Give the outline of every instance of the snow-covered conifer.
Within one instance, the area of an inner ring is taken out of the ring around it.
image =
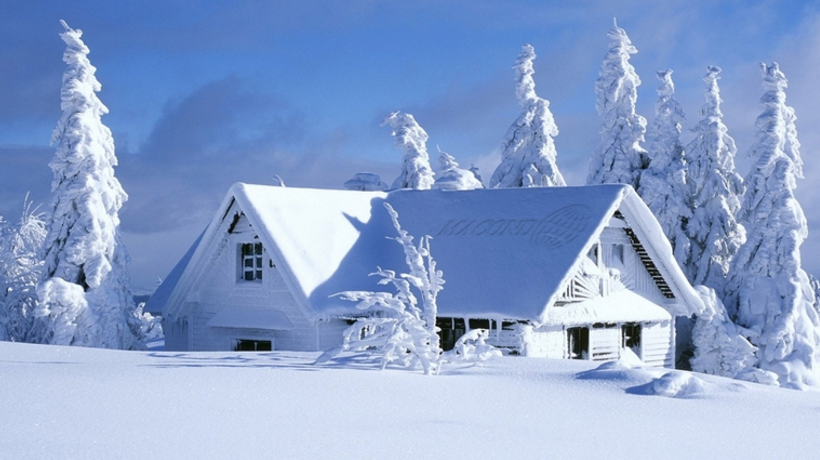
[[[429,156],[426,145],[428,138],[427,134],[416,121],[412,115],[399,112],[393,112],[382,122],[382,126],[389,125],[393,130],[392,134],[396,139],[396,145],[404,151],[402,167],[402,172],[392,185],[392,189],[399,189],[406,188],[424,190],[430,189],[434,182],[434,174],[430,165]]]
[[[141,326],[128,285],[127,265],[128,256],[120,237],[118,211],[128,197],[113,174],[117,162],[111,132],[100,120],[108,111],[96,94],[101,86],[87,57],[89,50],[81,39],[82,31],[72,29],[63,22],[65,30],[60,36],[68,46],[62,58],[68,66],[63,75],[61,98],[62,115],[53,133],[52,143],[57,145],[55,155],[49,165],[53,172],[51,212],[45,244],[45,264],[38,292],[42,304],[38,315],[43,327],[43,335],[33,340],[46,343],[60,343],[123,349],[139,348],[138,334]]]
[[[471,190],[483,188],[483,184],[478,180],[473,172],[459,168],[459,164],[455,160],[453,156],[439,149],[439,170],[433,188],[443,190]]]
[[[752,343],[760,349],[757,354],[758,368],[776,373],[782,386],[796,387],[819,384],[817,355],[820,350],[820,318],[814,307],[814,293],[807,274],[801,267],[800,247],[807,236],[807,222],[802,209],[794,195],[797,178],[802,178],[802,165],[796,133],[794,109],[785,104],[787,81],[777,64],[762,65],[764,94],[761,99],[762,111],[755,123],[755,138],[750,153],[754,162],[751,171],[747,177],[740,217],[747,229],[747,239],[734,258],[727,288],[727,310],[737,318],[737,323],[748,330]]]
[[[544,186],[562,186],[567,185],[557,166],[557,153],[553,138],[558,135],[558,130],[549,107],[549,101],[539,97],[535,91],[533,61],[536,57],[534,48],[528,44],[523,46],[514,66],[516,82],[516,96],[523,111],[508,130],[502,142],[502,161],[491,177],[489,187],[521,187],[525,185],[527,171],[534,169],[537,174],[530,172],[530,181]]]
[[[437,313],[436,298],[444,283],[443,273],[438,269],[430,251],[430,236],[423,236],[417,248],[413,243],[413,238],[400,225],[397,212],[388,203],[384,203],[399,236],[394,238],[403,247],[409,272],[397,275],[395,271],[379,269],[373,275],[381,276],[378,285],[392,284],[399,293],[356,291],[348,291],[336,294],[343,299],[358,302],[357,308],[361,310],[378,309],[382,314],[362,318],[345,331],[343,346],[327,352],[316,362],[322,362],[345,350],[362,350],[375,348],[380,356],[383,368],[393,361],[405,367],[413,367],[419,363],[426,374],[438,373],[441,362],[441,350],[435,322]],[[416,296],[412,288],[421,295],[421,306]]]
[[[696,288],[706,308],[704,312],[697,315],[692,334],[692,340],[694,347],[694,356],[689,360],[693,371],[733,378],[737,378],[740,373],[748,373],[755,363],[755,353],[756,349],[743,335],[741,330],[730,319],[723,304],[713,289],[699,284]]]
[[[732,259],[745,238],[744,227],[737,222],[737,216],[740,206],[739,196],[743,191],[743,180],[735,171],[734,159],[736,152],[735,144],[722,120],[718,83],[720,68],[715,66],[707,66],[705,104],[700,111],[702,118],[695,129],[696,137],[686,147],[688,197],[693,213],[687,224],[686,230],[690,240],[690,254],[683,265],[684,271],[692,284],[701,284],[714,288],[720,298],[725,298],[725,281]]]
[[[37,212],[36,208],[32,209],[32,203],[26,198],[19,223],[15,225],[6,223],[0,224],[0,290],[0,339],[18,342],[22,342],[27,340],[32,327],[37,300],[36,287],[43,265],[40,253],[46,232],[42,213]]]
[[[597,112],[604,118],[601,130],[602,139],[590,162],[587,184],[625,183],[637,188],[641,172],[647,165],[646,151],[639,145],[644,139],[646,128],[646,120],[641,116],[636,114],[637,87],[642,83],[629,61],[630,55],[638,53],[625,31],[614,23],[608,34],[610,41],[609,50],[603,60],[595,86],[597,97]]]
[[[676,258],[681,265],[687,262],[689,251],[689,241],[684,230],[686,223],[692,214],[687,197],[684,150],[680,140],[681,127],[685,117],[682,109],[674,97],[674,84],[672,80],[672,70],[656,72],[661,84],[658,89],[658,99],[655,106],[655,117],[648,131],[648,154],[650,161],[648,168],[641,175],[638,193],[655,215],[673,247]]]

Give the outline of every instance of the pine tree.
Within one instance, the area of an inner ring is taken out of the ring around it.
[[[637,188],[641,172],[648,164],[647,152],[640,146],[646,131],[646,120],[635,112],[637,97],[637,88],[642,83],[629,61],[630,55],[638,53],[625,31],[615,23],[609,32],[610,48],[602,63],[595,86],[597,97],[597,112],[604,118],[601,130],[602,138],[597,150],[591,158],[587,184],[625,183]]]
[[[743,191],[743,180],[735,171],[734,159],[736,152],[735,144],[722,120],[718,83],[720,67],[709,66],[704,80],[706,84],[705,103],[700,112],[702,117],[695,130],[697,137],[686,146],[688,194],[693,213],[687,224],[687,231],[690,241],[690,254],[683,267],[692,285],[702,284],[714,288],[720,298],[725,297],[725,281],[732,259],[745,239],[744,227],[738,223],[737,216],[740,206],[739,196]]]
[[[399,189],[406,188],[424,190],[430,189],[434,182],[434,174],[430,165],[426,144],[428,137],[427,133],[421,128],[412,115],[399,112],[394,112],[382,122],[382,126],[389,125],[393,128],[392,135],[396,137],[396,145],[404,150],[402,172],[392,185],[392,189]]]
[[[82,31],[72,29],[63,21],[65,31],[60,35],[67,47],[62,59],[68,66],[64,73],[61,94],[62,116],[53,132],[52,143],[57,145],[55,155],[49,165],[53,172],[51,212],[45,244],[45,265],[38,291],[41,301],[37,314],[42,325],[42,335],[32,339],[38,342],[125,349],[140,348],[138,338],[140,324],[128,286],[126,267],[129,259],[120,237],[118,212],[127,197],[113,171],[117,163],[112,135],[100,118],[109,112],[96,95],[101,86],[87,57],[89,50],[81,39]]]
[[[533,62],[536,57],[534,48],[528,44],[523,46],[514,66],[516,79],[516,95],[522,112],[507,132],[502,143],[502,161],[491,177],[489,187],[520,187],[525,186],[527,171],[531,171],[529,181],[545,186],[562,186],[567,185],[557,166],[557,153],[553,138],[558,135],[558,130],[549,107],[550,102],[537,96],[535,89]]]
[[[727,308],[741,326],[747,329],[753,344],[760,348],[757,354],[758,368],[777,374],[781,386],[800,387],[807,384],[820,385],[816,355],[820,348],[820,319],[814,307],[814,293],[807,274],[801,267],[800,247],[808,234],[806,218],[794,194],[797,179],[803,177],[794,110],[785,104],[787,81],[777,64],[762,65],[764,94],[761,100],[762,111],[755,123],[755,140],[750,152],[754,162],[746,181],[747,189],[744,195],[740,215],[748,231],[748,237],[734,259],[728,287]]]
[[[673,247],[676,258],[681,265],[687,262],[689,251],[689,241],[684,229],[692,213],[687,200],[685,155],[680,139],[681,127],[685,117],[682,109],[674,97],[674,84],[672,80],[672,70],[656,72],[661,84],[658,89],[658,98],[655,108],[656,115],[648,131],[648,150],[650,161],[649,167],[641,174],[638,192],[657,218],[666,235]]]

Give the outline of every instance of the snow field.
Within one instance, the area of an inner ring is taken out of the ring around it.
[[[485,367],[445,368],[439,376],[392,369],[378,372],[379,362],[356,355],[322,366],[312,364],[318,353],[212,353],[130,352],[69,347],[0,343],[0,390],[4,395],[0,408],[0,458],[252,458],[438,458],[442,456],[496,458],[813,458],[820,445],[813,429],[820,407],[820,392],[794,391],[678,371],[669,379],[680,387],[697,380],[698,391],[679,393],[680,398],[650,396],[647,387],[675,387],[658,381],[668,370],[634,368],[628,363],[609,363],[602,366],[590,362],[506,357],[487,362]]]

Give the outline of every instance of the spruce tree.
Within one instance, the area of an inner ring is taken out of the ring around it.
[[[637,88],[642,83],[629,61],[631,55],[638,53],[625,31],[614,23],[613,28],[609,31],[610,47],[602,63],[595,86],[597,97],[597,111],[603,118],[601,133],[602,137],[597,150],[591,158],[587,180],[587,184],[627,183],[637,189],[641,172],[648,164],[647,154],[640,144],[644,139],[646,128],[646,120],[635,112],[637,97]]]
[[[674,249],[675,257],[681,265],[685,264],[689,253],[689,241],[684,229],[692,213],[687,199],[685,155],[680,139],[682,124],[685,118],[682,108],[674,98],[674,84],[672,80],[672,70],[658,71],[656,76],[662,81],[658,89],[658,99],[655,106],[655,117],[648,131],[648,153],[650,160],[649,166],[641,175],[638,193],[654,213]]]
[[[740,216],[748,231],[747,239],[735,257],[728,286],[727,308],[741,326],[747,329],[753,344],[758,347],[757,364],[760,369],[776,373],[781,386],[797,387],[819,384],[816,355],[820,342],[820,319],[814,307],[814,292],[807,274],[801,267],[800,247],[808,234],[806,217],[794,194],[797,179],[803,176],[793,108],[785,105],[787,81],[777,64],[762,65],[764,93],[761,99],[762,112],[755,122],[755,140],[750,152],[754,163],[746,181],[747,188],[743,198]]]
[[[705,104],[700,111],[702,118],[695,129],[696,137],[686,147],[688,195],[693,212],[686,229],[690,242],[690,253],[682,267],[693,285],[702,284],[715,289],[719,298],[725,297],[725,281],[732,259],[745,239],[744,227],[738,223],[737,216],[740,206],[739,196],[743,193],[743,180],[735,171],[734,159],[737,147],[722,120],[718,82],[721,69],[715,66],[707,66]]]
[[[125,349],[139,348],[140,323],[128,285],[127,265],[129,258],[120,237],[118,211],[128,197],[113,173],[117,162],[112,135],[100,118],[109,112],[95,94],[102,88],[87,57],[89,50],[81,39],[82,31],[72,29],[63,21],[65,31],[60,35],[67,47],[62,59],[68,66],[63,75],[61,95],[62,115],[53,133],[52,144],[56,144],[56,152],[49,165],[53,173],[51,210],[45,242],[45,263],[38,292],[41,302],[37,313],[41,334],[31,340],[46,343]]]
[[[522,112],[507,132],[502,143],[502,161],[493,174],[490,181],[489,187],[525,187],[525,182],[536,183],[540,186],[564,186],[566,183],[556,164],[557,154],[553,138],[558,135],[558,130],[549,107],[550,103],[536,94],[535,89],[533,62],[536,57],[534,48],[528,44],[523,46],[515,65],[516,95]]]
[[[396,145],[404,151],[402,167],[402,171],[392,185],[392,189],[399,189],[406,188],[424,190],[430,189],[434,182],[434,174],[430,165],[429,156],[426,145],[429,136],[416,121],[412,115],[399,112],[393,112],[382,122],[382,126],[389,125],[393,130],[392,134],[396,139]]]

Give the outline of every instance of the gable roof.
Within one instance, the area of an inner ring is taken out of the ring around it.
[[[180,312],[183,291],[191,287],[211,245],[221,237],[233,206],[244,213],[308,318],[318,318],[355,313],[355,304],[330,295],[347,290],[375,291],[391,289],[377,284],[378,278],[369,276],[377,267],[404,272],[408,271],[401,246],[388,238],[397,236],[383,203],[389,202],[398,213],[401,226],[416,238],[430,234],[432,254],[446,282],[438,297],[439,316],[494,317],[543,321],[546,307],[552,304],[615,211],[619,209],[640,239],[674,294],[692,308],[701,309],[702,304],[675,262],[670,247],[654,217],[632,189],[625,185],[477,190],[473,191],[399,190],[384,192],[304,189],[242,184],[233,185],[168,299],[164,314],[173,317]]]

